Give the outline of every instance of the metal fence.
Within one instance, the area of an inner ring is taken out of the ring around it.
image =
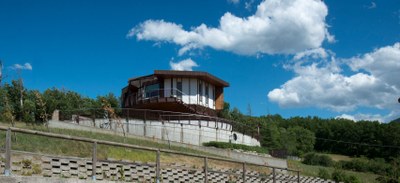
[[[161,169],[160,159],[161,153],[165,153],[177,155],[187,156],[193,158],[202,158],[204,163],[203,168],[203,172],[204,182],[207,183],[209,182],[209,177],[210,173],[227,174],[239,177],[244,183],[252,177],[257,177],[261,180],[268,180],[268,177],[274,183],[281,181],[278,172],[289,174],[293,175],[294,179],[286,180],[288,182],[300,182],[300,172],[296,170],[282,168],[265,165],[256,164],[247,162],[238,161],[216,157],[207,156],[199,155],[164,149],[160,149],[140,146],[129,144],[101,140],[57,134],[32,130],[0,126],[0,131],[6,131],[5,156],[5,170],[4,172],[5,176],[10,176],[12,163],[11,162],[11,133],[14,132],[47,137],[68,140],[89,143],[93,144],[92,155],[92,179],[96,181],[96,163],[98,162],[97,157],[97,145],[105,145],[117,147],[121,147],[138,150],[142,150],[146,151],[155,152],[156,156],[155,177],[157,183],[162,181],[160,173]],[[230,163],[241,164],[241,172],[226,172],[216,171],[209,168],[209,161],[220,161]],[[261,174],[255,175],[247,175],[247,166],[254,166],[260,169],[267,168],[272,170],[270,175]]]
[[[185,120],[189,121],[206,121],[215,122],[214,128],[220,128],[229,124],[230,130],[239,132],[250,136],[258,140],[260,136],[259,132],[258,125],[254,124],[253,126],[239,122],[223,118],[211,116],[179,112],[158,110],[143,109],[123,108],[114,108],[116,115],[123,121],[128,121],[131,119],[139,119],[144,121],[149,120],[157,120],[162,122],[169,123],[172,121],[177,121],[177,122]],[[115,119],[110,118],[109,114],[100,108],[84,108],[86,109],[63,110],[59,110],[59,119],[62,121],[74,121],[78,123],[80,120],[91,119],[94,125],[97,119],[105,119],[112,123]]]

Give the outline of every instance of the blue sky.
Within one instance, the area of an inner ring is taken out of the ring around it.
[[[343,1],[327,0],[323,1],[305,0],[260,0],[144,1],[60,1],[2,0],[0,4],[0,58],[4,63],[3,75],[7,76],[6,81],[17,78],[16,67],[21,68],[26,87],[43,91],[47,88],[54,87],[76,91],[86,96],[93,97],[111,92],[120,95],[121,88],[125,86],[128,78],[149,74],[156,69],[171,69],[171,61],[182,68],[209,72],[229,82],[231,86],[225,90],[225,100],[245,113],[249,104],[253,115],[280,114],[285,117],[298,116],[317,116],[328,118],[339,116],[355,120],[366,119],[388,121],[400,116],[400,106],[397,102],[400,91],[400,0],[371,1],[367,0]]]

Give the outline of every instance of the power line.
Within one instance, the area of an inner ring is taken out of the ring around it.
[[[396,148],[400,149],[400,146],[385,145],[375,144],[359,143],[355,142],[351,142],[339,140],[328,139],[316,137],[317,138],[315,139],[328,141],[335,142],[349,144],[359,145],[364,146],[376,147],[389,148]]]

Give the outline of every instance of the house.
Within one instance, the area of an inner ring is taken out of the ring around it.
[[[153,74],[129,79],[127,86],[122,89],[122,107],[126,108],[160,110],[207,115],[210,116],[216,116],[218,111],[223,109],[224,103],[224,88],[229,86],[229,83],[206,72],[192,71],[155,70]]]

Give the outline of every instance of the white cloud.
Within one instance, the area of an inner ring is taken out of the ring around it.
[[[375,50],[371,53],[368,53],[358,57],[354,57],[347,60],[351,63],[349,65],[353,71],[362,71],[370,73],[374,76],[383,81],[389,85],[395,87],[395,89],[400,90],[400,42],[392,46],[388,46],[380,48]]]
[[[219,50],[223,50],[243,55],[272,54],[292,54],[310,49],[319,48],[324,40],[333,41],[334,37],[329,34],[325,20],[328,10],[323,1],[317,0],[268,0],[260,3],[254,15],[247,17],[238,17],[228,12],[221,17],[219,22],[219,26],[215,28],[202,24],[189,30],[184,30],[182,25],[162,20],[148,20],[131,29],[126,37],[135,37],[139,40],[145,40],[174,43],[182,47],[179,53],[182,54],[190,50],[205,47],[210,47]]]
[[[188,71],[192,71],[193,69],[193,67],[198,67],[197,63],[190,58],[188,59],[186,59],[179,62],[176,62],[176,63],[172,61],[170,61],[170,64],[171,70]]]
[[[348,120],[357,121],[372,121],[385,122],[387,119],[388,118],[379,114],[364,114],[358,113],[360,114],[351,115],[347,114],[343,114],[339,116],[335,117],[337,118],[348,119]]]
[[[228,2],[233,4],[237,4],[241,1],[239,0],[227,0]]]
[[[278,103],[281,107],[315,107],[324,108],[340,112],[349,111],[353,111],[360,107],[366,107],[387,110],[391,111],[391,116],[400,115],[400,110],[397,101],[398,95],[400,92],[400,57],[400,42],[390,46],[388,46],[377,49],[370,53],[348,59],[341,59],[342,64],[350,67],[354,73],[345,74],[333,58],[329,61],[322,61],[318,63],[306,64],[299,62],[288,68],[294,71],[295,77],[291,79],[278,88],[274,89],[267,94],[270,101]],[[372,118],[373,115],[359,115],[357,119],[378,119],[378,117]],[[384,120],[391,118],[389,117],[379,117]]]
[[[376,3],[374,2],[370,2],[372,3],[368,6],[366,7],[369,9],[373,9],[377,7]]]
[[[319,58],[323,59],[327,58],[328,54],[325,50],[326,49],[320,48],[315,48],[317,49],[312,49],[301,52],[295,54],[294,59],[294,60],[298,60],[306,58],[319,59]]]
[[[249,10],[249,12],[252,8],[254,1],[255,0],[250,0],[247,2],[245,2],[245,9]]]
[[[10,67],[13,69],[28,70],[32,70],[32,67],[30,63],[26,63],[22,65],[18,64],[14,64],[13,66]]]

